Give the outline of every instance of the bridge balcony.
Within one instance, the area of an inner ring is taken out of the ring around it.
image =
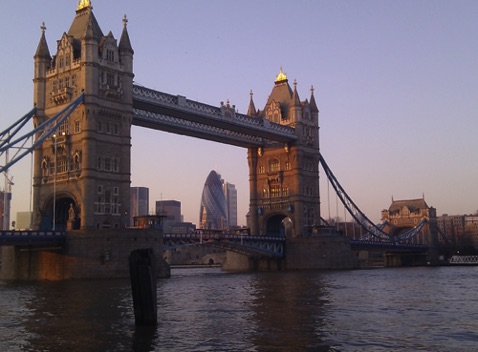
[[[70,101],[72,99],[73,93],[73,88],[71,87],[65,87],[57,89],[51,92],[51,101],[58,105],[63,104]]]

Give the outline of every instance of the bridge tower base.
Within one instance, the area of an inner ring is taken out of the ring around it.
[[[348,241],[345,237],[333,235],[323,235],[316,237],[305,237],[289,239],[286,243],[286,268],[289,270],[303,270],[326,269],[330,270],[341,269],[355,269],[359,267],[359,261],[357,256],[352,250]]]
[[[426,253],[384,253],[384,265],[387,267],[391,267],[422,266],[426,266],[428,262]]]
[[[123,230],[81,230],[68,232],[66,242],[63,246],[58,246],[47,248],[20,246],[14,246],[2,247],[2,266],[0,270],[0,280],[56,280],[79,279],[129,278],[129,263],[128,259],[131,251],[138,249],[151,248],[158,259],[157,271],[158,277],[166,277],[170,276],[169,267],[162,259],[162,241],[161,234],[156,230],[137,230],[125,229]]]
[[[256,257],[229,251],[227,252],[226,261],[222,266],[222,270],[227,271],[239,271],[243,272],[252,271],[271,271],[294,270],[329,270],[352,269],[359,268],[359,261],[357,255],[353,252],[347,239],[343,236],[331,235],[323,235],[316,237],[304,237],[288,239],[285,245],[285,258],[281,259],[263,258]]]

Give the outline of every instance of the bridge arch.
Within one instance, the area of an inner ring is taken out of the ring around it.
[[[78,215],[78,203],[70,193],[62,192],[55,195],[55,197],[51,196],[46,200],[40,212],[42,217],[40,230],[47,231],[51,230],[60,231],[66,231],[68,226],[72,229],[80,228],[80,225]],[[53,209],[55,209],[55,216],[53,216]],[[55,221],[55,225],[53,228],[53,221]],[[55,202],[55,207],[53,207],[53,202]]]
[[[294,227],[293,221],[287,214],[281,213],[272,214],[264,219],[263,228],[263,232],[266,236],[273,237],[293,237],[294,233],[293,234]]]

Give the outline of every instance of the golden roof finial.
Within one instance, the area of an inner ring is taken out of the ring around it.
[[[77,11],[85,8],[91,7],[91,1],[89,0],[79,0],[78,2]]]
[[[279,82],[288,80],[287,79],[287,75],[282,72],[282,65],[280,68],[280,72],[276,77],[275,82]]]

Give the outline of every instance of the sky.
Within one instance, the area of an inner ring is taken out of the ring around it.
[[[247,112],[251,89],[256,108],[263,109],[281,67],[291,83],[296,80],[300,100],[309,99],[311,85],[315,90],[315,98],[319,109],[320,147],[323,156],[346,192],[370,219],[379,223],[381,209],[388,209],[392,200],[424,198],[428,205],[436,208],[438,214],[472,214],[478,209],[478,2],[473,0],[442,1],[402,0],[323,1],[319,0],[155,1],[92,0],[94,13],[104,33],[111,32],[119,40],[124,14],[128,19],[128,30],[134,51],[135,82],[150,88],[217,106],[228,99],[242,114]],[[249,195],[247,151],[240,148],[133,126],[132,131],[132,186],[149,187],[151,211],[156,200],[175,199],[181,201],[185,221],[198,222],[201,193],[209,171],[215,170],[228,182],[235,184],[238,191],[238,217],[240,226],[245,224]],[[68,30],[74,18],[77,0],[0,1],[0,31],[2,39],[2,54],[0,58],[0,130],[4,129],[29,111],[33,105],[33,58],[41,33],[41,24],[45,21],[47,42],[53,55],[60,36]],[[30,160],[24,160],[10,169],[13,180],[12,221],[17,211],[30,210]],[[322,216],[347,218],[321,169]]]

